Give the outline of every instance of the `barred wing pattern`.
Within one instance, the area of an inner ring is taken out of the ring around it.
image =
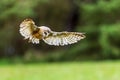
[[[53,45],[57,46],[61,45],[62,46],[75,43],[79,41],[80,41],[80,40],[85,38],[84,33],[74,32],[51,32],[50,34],[43,39],[45,43],[50,44],[48,45]]]
[[[36,43],[36,44],[39,43],[39,39],[35,38],[32,34],[34,30],[35,31],[37,28],[38,27],[34,25],[30,25],[30,23],[22,22],[20,25],[20,30],[19,30],[21,35],[25,38],[23,39],[29,39],[29,42]]]

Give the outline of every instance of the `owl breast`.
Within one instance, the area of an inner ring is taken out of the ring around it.
[[[32,36],[33,34],[33,37],[41,40],[43,37],[42,31],[38,28],[34,31],[33,30]]]

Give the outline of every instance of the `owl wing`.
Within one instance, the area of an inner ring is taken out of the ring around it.
[[[86,38],[85,37],[84,33],[74,32],[51,32],[47,37],[43,37],[45,38],[43,39],[45,43],[50,44],[48,45],[53,45],[57,46],[61,45],[62,46],[75,43],[81,40],[82,39]]]
[[[29,43],[30,42],[38,44],[39,43],[39,39],[35,38],[32,34],[34,34],[32,33],[38,30],[37,26],[33,25],[35,26],[32,26],[29,24],[25,22],[22,22],[20,25],[20,29],[19,30],[20,34],[25,38],[23,39],[29,39]]]

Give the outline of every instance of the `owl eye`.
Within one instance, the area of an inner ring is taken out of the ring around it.
[[[45,32],[43,33],[46,35],[49,33]]]
[[[46,36],[48,36],[50,32],[49,31],[45,31],[44,34]]]

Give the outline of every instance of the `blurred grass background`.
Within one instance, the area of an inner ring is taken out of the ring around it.
[[[119,71],[120,63],[119,65],[120,53],[120,14],[120,0],[33,0],[35,1],[29,0],[0,0],[0,56],[0,79],[5,80],[17,80],[21,79],[26,80],[33,80],[33,79],[37,80],[41,79],[42,80],[52,80],[56,79],[61,80],[113,80],[118,80],[120,77],[117,75],[120,75]],[[23,39],[19,32],[19,25],[25,18],[32,18],[36,23],[36,25],[40,26],[44,25],[50,27],[54,31],[73,31],[82,32],[86,33],[86,39],[82,40],[76,44],[65,46],[56,46],[50,46],[41,41],[39,45],[29,43]],[[107,63],[106,60],[111,60]]]
[[[119,80],[120,76],[119,77],[120,71],[119,73],[120,69],[119,67],[120,67],[119,61],[114,62],[110,61],[107,61],[103,62],[80,62],[82,63],[76,62],[69,62],[65,63],[67,62],[61,63],[53,63],[49,64],[49,63],[31,64],[33,65],[29,64],[25,64],[9,65],[10,66],[6,65],[0,65],[0,79],[5,80],[57,80],[55,79],[60,80]]]

